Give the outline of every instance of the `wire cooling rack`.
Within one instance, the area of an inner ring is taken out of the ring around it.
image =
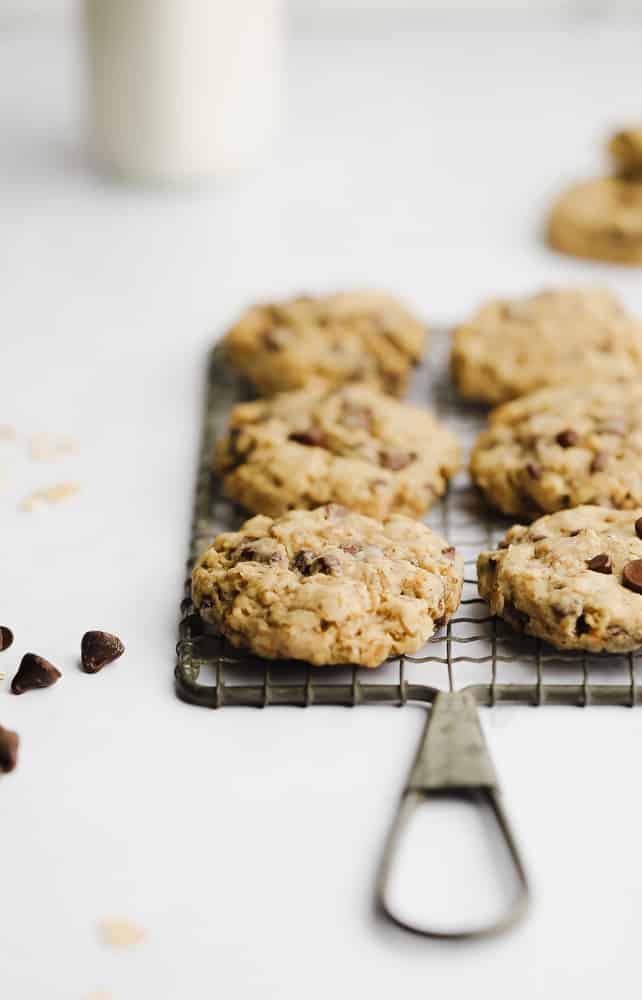
[[[222,497],[216,477],[210,471],[215,438],[223,430],[231,407],[245,397],[244,385],[224,364],[221,348],[215,346],[209,357],[205,408],[184,599],[181,604],[176,672],[177,692],[184,700],[207,707],[290,705],[294,706],[432,703],[440,691],[469,691],[478,705],[492,706],[502,703],[541,705],[608,705],[633,706],[642,702],[642,689],[636,676],[642,654],[596,655],[557,651],[539,640],[519,635],[491,615],[477,592],[475,565],[479,551],[495,545],[510,523],[488,511],[463,472],[443,499],[434,507],[425,521],[461,550],[467,567],[462,602],[457,616],[416,655],[393,658],[377,669],[332,667],[315,668],[289,661],[265,661],[233,648],[201,621],[190,598],[190,577],[195,560],[219,532],[237,528],[247,515]],[[461,404],[454,394],[448,374],[448,334],[433,333],[428,360],[417,369],[410,395],[413,401],[430,405],[458,434],[467,451],[484,422],[484,410]]]

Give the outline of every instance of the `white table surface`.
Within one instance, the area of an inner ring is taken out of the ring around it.
[[[208,711],[178,702],[172,684],[176,610],[183,580],[205,352],[213,336],[255,297],[343,286],[382,285],[399,292],[434,322],[452,322],[488,294],[570,283],[606,282],[642,313],[641,273],[560,259],[542,247],[537,230],[559,184],[601,167],[600,142],[612,124],[640,118],[640,26],[586,21],[552,27],[491,24],[463,34],[454,23],[386,32],[378,37],[300,36],[291,45],[290,133],[265,169],[221,190],[174,194],[126,188],[91,173],[78,147],[79,87],[75,45],[63,33],[0,36],[0,420],[25,433],[51,429],[79,439],[80,454],[49,464],[29,462],[14,446],[1,445],[7,481],[0,498],[0,618],[16,632],[15,646],[1,655],[0,723],[20,731],[20,767],[0,783],[0,994],[8,1000],[74,1000],[102,988],[117,1000],[273,997],[280,998],[463,996],[476,988],[496,997],[636,995],[642,874],[636,860],[642,819],[638,782],[642,711],[502,708],[482,718],[533,881],[535,898],[528,918],[508,936],[459,947],[412,938],[373,918],[370,894],[379,851],[420,731],[419,709]],[[97,677],[83,675],[76,666],[81,633],[101,626],[123,636],[127,656]],[[56,688],[15,698],[7,687],[18,658],[27,648],[48,656],[65,672]],[[150,930],[147,944],[127,952],[106,950],[97,937],[96,921],[106,915],[126,915]],[[36,513],[16,511],[28,491],[65,479],[82,483],[80,497]]]

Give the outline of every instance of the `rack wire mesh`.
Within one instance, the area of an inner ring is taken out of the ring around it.
[[[542,641],[519,635],[490,614],[477,592],[475,566],[478,552],[497,543],[510,523],[489,511],[463,472],[454,482],[446,496],[432,509],[425,521],[460,549],[467,565],[462,602],[456,617],[416,655],[396,657],[374,670],[356,667],[311,667],[290,661],[265,661],[232,647],[201,621],[190,598],[190,576],[196,558],[219,532],[237,528],[247,515],[221,496],[220,484],[210,470],[215,439],[225,426],[231,407],[246,397],[243,382],[226,367],[220,346],[213,349],[208,360],[205,408],[198,465],[191,538],[184,597],[181,603],[175,677],[178,696],[205,707],[290,705],[294,706],[432,703],[440,690],[470,690],[478,705],[493,706],[503,703],[534,705],[606,705],[633,706],[642,702],[642,689],[637,674],[642,653],[594,655],[557,651]],[[484,410],[465,405],[455,397],[448,374],[448,338],[445,332],[433,333],[429,357],[416,371],[410,398],[433,407],[468,447],[484,422]]]

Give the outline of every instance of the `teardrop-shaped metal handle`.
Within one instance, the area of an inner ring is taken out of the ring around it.
[[[465,692],[440,692],[434,702],[408,782],[404,790],[399,811],[389,835],[379,873],[377,885],[377,901],[381,910],[398,925],[410,931],[430,937],[460,939],[477,937],[498,932],[512,926],[524,912],[528,904],[529,890],[525,870],[512,832],[502,806],[496,773],[483,736],[473,694]],[[398,855],[403,837],[414,812],[433,798],[463,799],[480,809],[489,808],[495,820],[495,829],[506,847],[516,880],[517,891],[508,910],[490,923],[443,930],[421,925],[402,916],[389,902],[390,873]]]

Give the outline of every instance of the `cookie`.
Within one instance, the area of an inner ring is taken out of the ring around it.
[[[337,502],[380,520],[394,512],[420,518],[445,490],[449,479],[459,469],[460,455],[457,438],[428,411],[395,400],[366,385],[355,383],[334,388],[318,381],[304,389],[237,406],[231,414],[229,431],[218,442],[216,466],[223,478],[223,492],[252,512],[277,516],[292,508],[313,508],[328,502]]]
[[[510,528],[499,550],[481,553],[478,559],[479,594],[489,603],[491,612],[505,619],[517,631],[541,638],[561,649],[580,649],[595,652],[627,652],[642,646],[642,508],[632,511],[616,511],[596,506],[584,506],[540,518],[529,527],[517,526]]]
[[[420,359],[425,347],[426,333],[425,326],[393,298],[383,293],[363,291],[316,298],[302,297],[281,303],[255,306],[247,311],[225,338],[226,355],[230,363],[255,385],[262,395],[303,387],[314,376],[320,376],[335,384],[353,381],[363,381],[397,397],[404,393],[411,369]]]
[[[248,520],[239,531],[219,535],[198,562],[193,574],[193,600],[203,619],[212,624],[235,646],[251,650],[260,657],[298,659],[318,666],[345,663],[375,668],[389,656],[417,652],[435,631],[451,617],[459,605],[463,580],[463,561],[454,548],[421,523],[395,514],[383,523],[333,504],[310,511],[292,511],[277,520],[260,515]]]
[[[573,256],[625,264],[642,264],[642,183],[635,174],[633,179],[621,176],[596,179],[573,186],[561,196],[554,208],[548,225],[548,242],[554,249]]]
[[[586,504],[623,509],[642,507],[642,379],[633,379],[545,389],[505,404],[491,413],[488,428],[479,435],[471,456],[471,476],[489,502],[503,513],[528,518]]]
[[[483,306],[471,320],[458,328],[453,335],[451,358],[452,374],[461,395],[467,399],[494,404],[509,400],[548,385],[632,376],[642,372],[642,324],[628,315],[612,294],[599,288],[578,290],[547,291],[519,300],[493,300]]]

